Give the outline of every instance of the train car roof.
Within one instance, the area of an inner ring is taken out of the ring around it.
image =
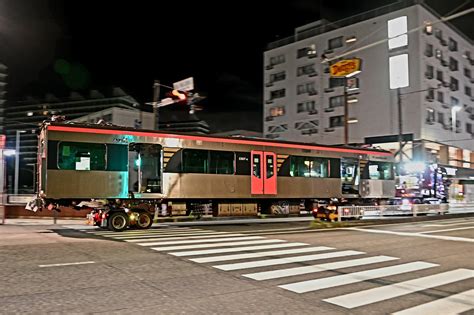
[[[89,124],[77,123],[47,122],[42,127],[52,131],[78,132],[100,134],[132,135],[141,136],[156,136],[169,137],[187,140],[197,140],[211,142],[221,142],[237,144],[256,145],[293,148],[298,149],[305,149],[326,151],[385,156],[394,156],[391,152],[383,150],[353,147],[349,146],[343,146],[325,145],[297,142],[266,139],[262,138],[234,137],[227,137],[207,135],[197,135],[172,132],[140,129],[111,125]]]

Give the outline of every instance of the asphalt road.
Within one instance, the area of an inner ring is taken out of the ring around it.
[[[84,228],[79,225],[69,227],[0,225],[0,313],[52,313],[173,314],[180,313],[207,314],[240,313],[291,314],[446,314],[454,313],[474,314],[474,217],[397,224],[390,224],[329,230],[310,230],[307,222],[228,225],[193,227],[163,226],[147,231],[130,231],[119,233]]]

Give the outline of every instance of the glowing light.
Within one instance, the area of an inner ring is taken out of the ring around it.
[[[404,164],[403,167],[406,172],[413,173],[418,172],[422,172],[425,170],[426,166],[427,165],[423,162],[408,162]]]
[[[393,56],[389,58],[389,65],[390,85],[390,89],[400,88],[409,86],[409,71],[408,58],[408,54],[402,54],[400,55]]]

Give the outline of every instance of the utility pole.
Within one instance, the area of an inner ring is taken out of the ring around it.
[[[345,76],[343,82],[344,80],[344,144],[347,145],[348,145],[348,138],[349,131],[348,133],[349,125],[348,121],[349,119],[348,101],[347,88],[347,81],[348,83],[347,76]]]
[[[160,82],[159,80],[155,80],[153,86],[153,103],[155,104],[153,107],[154,127],[155,131],[159,129],[159,127],[158,106],[157,106],[160,96]]]
[[[398,153],[399,157],[399,162],[403,162],[403,155],[402,151],[403,147],[403,139],[402,120],[402,107],[401,96],[401,92],[400,88],[397,88],[397,95],[398,115],[399,135],[398,133],[399,151]]]

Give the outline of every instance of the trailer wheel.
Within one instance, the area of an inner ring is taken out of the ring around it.
[[[136,227],[139,229],[146,229],[150,228],[153,223],[153,219],[150,213],[146,212],[141,212],[136,222]]]
[[[127,214],[123,212],[115,212],[110,215],[108,222],[108,226],[109,230],[115,231],[119,232],[124,230],[128,227],[129,223],[129,219]]]

